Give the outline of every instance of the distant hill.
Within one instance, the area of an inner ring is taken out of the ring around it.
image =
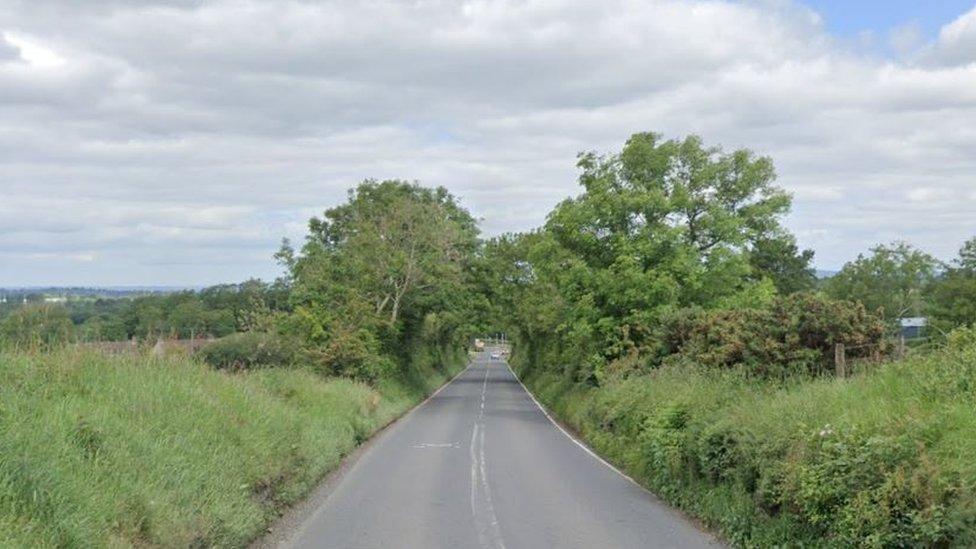
[[[839,271],[835,270],[831,270],[817,269],[815,274],[818,279],[824,279],[829,278],[837,274]]]
[[[199,289],[191,287],[165,286],[120,286],[90,287],[27,286],[23,287],[0,287],[0,296],[13,296],[36,295],[74,297],[96,297],[119,298],[150,294],[162,294],[180,291]]]

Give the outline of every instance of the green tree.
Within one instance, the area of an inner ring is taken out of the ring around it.
[[[266,323],[266,319],[274,312],[286,310],[289,290],[283,282],[279,281],[271,284],[255,279],[251,279],[239,284],[224,284],[205,288],[198,293],[199,298],[211,314],[207,329],[215,335],[230,333],[234,331],[250,331]]]
[[[716,306],[739,292],[751,292],[755,284],[748,252],[760,241],[783,233],[778,220],[790,208],[790,197],[774,184],[775,174],[771,161],[742,149],[727,154],[717,147],[706,147],[698,137],[664,141],[658,134],[642,133],[630,137],[620,154],[601,156],[587,152],[578,158],[584,194],[561,203],[550,215],[544,230],[561,251],[552,250],[543,238],[533,268],[552,282],[575,311],[564,328],[578,342],[593,337],[603,341],[601,352],[609,357],[629,353],[647,337],[659,314],[675,307],[691,305]]]
[[[127,339],[127,334],[124,322],[117,316],[100,314],[88,317],[80,324],[76,325],[76,334],[79,339],[85,341],[119,341]]]
[[[202,302],[194,297],[176,305],[168,315],[168,323],[169,329],[177,336],[183,338],[202,335],[208,328],[210,313],[205,307]]]
[[[900,318],[908,316],[921,316],[926,310],[924,296],[925,290],[935,279],[940,267],[938,260],[904,242],[896,242],[890,245],[879,245],[871,249],[869,255],[859,254],[856,259],[844,265],[840,272],[828,279],[824,290],[833,298],[860,301],[870,311],[881,311],[884,319],[892,324]]]
[[[954,262],[956,269],[972,274],[976,274],[976,237],[974,237],[964,243],[959,252],[959,257]]]
[[[299,335],[326,371],[372,379],[388,369],[387,353],[406,353],[411,341],[421,336],[438,340],[463,338],[464,310],[470,306],[472,262],[478,247],[476,222],[444,188],[430,189],[403,181],[366,181],[350,192],[348,203],[330,209],[310,221],[308,238],[298,254],[285,242],[277,257],[289,270],[293,313],[285,321],[286,332]]]
[[[976,326],[976,238],[971,238],[960,249],[959,256],[931,286],[929,292],[931,323],[940,331],[947,332],[959,326]]]
[[[303,257],[295,263],[293,275],[299,283],[323,274],[329,278],[328,283],[345,290],[344,297],[356,299],[369,304],[375,316],[384,316],[390,326],[395,326],[404,308],[424,294],[431,294],[443,287],[461,284],[464,261],[477,247],[477,228],[474,220],[444,188],[430,189],[400,181],[375,182],[370,180],[351,191],[348,203],[326,211],[324,217],[310,220],[308,239],[302,251]],[[320,270],[328,262],[327,274]]]
[[[757,278],[769,278],[781,294],[789,294],[813,289],[816,284],[816,274],[811,265],[814,254],[813,250],[806,250],[800,251],[793,236],[788,234],[766,236],[756,239],[750,252],[750,263]]]
[[[126,312],[127,324],[129,333],[140,338],[151,338],[163,336],[168,329],[166,318],[166,314],[161,298],[157,296],[150,296],[135,300],[132,305]]]

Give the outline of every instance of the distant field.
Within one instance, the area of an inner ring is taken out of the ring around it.
[[[377,389],[345,379],[327,379],[296,369],[272,369],[225,375],[186,357],[152,358],[142,355],[111,355],[75,348],[46,354],[0,354],[0,547],[238,546],[260,534],[281,508],[302,496],[355,446],[444,381],[449,373],[426,370],[412,383],[384,380]]]

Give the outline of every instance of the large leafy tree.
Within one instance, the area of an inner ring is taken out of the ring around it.
[[[774,184],[775,174],[771,161],[742,149],[727,154],[717,147],[707,147],[695,135],[681,140],[664,140],[654,132],[633,135],[619,154],[601,156],[589,152],[579,157],[583,194],[560,204],[551,214],[545,227],[559,245],[571,254],[555,272],[556,281],[569,301],[584,305],[611,352],[622,352],[662,309],[684,305],[709,305],[744,289],[751,283],[748,251],[759,240],[782,233],[778,218],[790,208],[790,197]]]
[[[349,203],[327,210],[321,218],[313,218],[309,224],[309,234],[300,259],[293,264],[293,274],[299,283],[309,282],[324,274],[328,284],[340,288],[344,296],[370,305],[369,309],[376,317],[384,317],[389,325],[395,326],[405,307],[440,294],[449,286],[461,283],[466,262],[477,247],[477,228],[474,220],[444,188],[431,189],[400,181],[366,181],[350,192]],[[324,262],[329,264],[324,272],[320,269]]]
[[[790,208],[790,197],[774,184],[775,174],[771,161],[743,149],[727,153],[718,148],[705,146],[695,135],[681,140],[665,140],[653,132],[632,135],[620,153],[611,155],[581,154],[578,163],[583,194],[557,205],[541,232],[520,238],[518,261],[528,265],[519,281],[527,296],[545,296],[530,307],[518,304],[528,332],[533,325],[543,337],[558,338],[558,347],[572,351],[546,360],[562,362],[576,379],[588,379],[602,360],[637,352],[647,343],[662,314],[682,306],[721,306],[730,302],[748,303],[750,299],[769,299],[774,262],[757,266],[750,261],[754,251],[771,239],[787,239],[778,219]],[[779,249],[779,256],[795,250]],[[781,272],[790,270],[775,264]]]
[[[871,249],[868,255],[860,254],[826,282],[825,291],[834,298],[861,301],[869,311],[881,311],[884,318],[891,323],[902,317],[923,315],[925,311],[925,289],[935,280],[941,264],[934,257],[903,242],[896,242],[890,245],[879,245]]]
[[[455,336],[470,294],[471,261],[478,246],[476,222],[444,188],[429,189],[408,182],[367,180],[349,193],[349,202],[327,210],[322,216],[310,219],[307,240],[298,255],[286,244],[278,256],[289,267],[295,311],[292,325],[310,345],[323,349],[322,360],[348,370],[343,364],[353,364],[356,370],[384,345],[390,350],[422,331],[430,337],[446,338]]]

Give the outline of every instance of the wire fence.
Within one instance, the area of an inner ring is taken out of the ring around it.
[[[858,345],[847,345],[840,343],[834,345],[834,356],[835,376],[840,377],[847,377],[869,371],[890,362],[907,358],[914,354],[929,350],[941,344],[945,339],[940,336],[932,336],[918,337],[909,339],[902,336],[895,338],[890,338],[877,343],[873,343]]]

